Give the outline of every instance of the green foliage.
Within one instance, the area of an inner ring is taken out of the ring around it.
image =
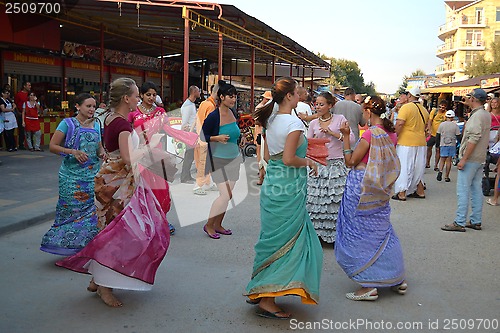
[[[491,48],[490,50],[493,60],[491,61],[486,60],[484,53],[480,54],[477,59],[473,63],[468,65],[465,70],[465,74],[471,77],[476,77],[478,76],[491,74],[500,72],[500,41],[495,41],[491,43]]]
[[[418,76],[425,76],[426,74],[423,70],[419,69],[416,70],[408,76],[404,76],[403,79],[403,81],[399,88],[397,92],[397,95],[399,95],[407,90],[408,82],[409,79]]]
[[[365,86],[363,75],[357,63],[358,62],[344,59],[338,59],[318,53],[318,56],[325,60],[329,60],[331,64],[330,77],[331,78],[324,80],[330,85],[337,87],[352,87],[357,93],[366,94],[375,94],[376,92],[374,83],[372,82]]]

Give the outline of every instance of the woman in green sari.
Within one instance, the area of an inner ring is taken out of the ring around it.
[[[297,82],[290,77],[277,79],[272,90],[272,101],[265,106],[256,110],[254,116],[257,122],[263,125],[266,131],[266,140],[264,148],[265,157],[268,162],[267,170],[262,187],[260,198],[261,218],[261,230],[258,242],[255,246],[256,255],[252,277],[247,287],[245,295],[249,298],[248,302],[259,306],[258,315],[269,318],[282,319],[290,319],[290,313],[285,312],[274,303],[277,296],[294,295],[300,296],[304,304],[317,304],[319,300],[319,288],[323,254],[321,246],[306,209],[307,185],[307,167],[311,168],[311,173],[316,175],[318,167],[314,161],[306,158],[307,141],[302,122],[291,112],[298,102]]]

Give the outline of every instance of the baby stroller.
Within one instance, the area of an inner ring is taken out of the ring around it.
[[[493,172],[490,167],[490,164],[493,164],[493,168],[495,168],[497,162],[500,155],[490,153],[489,149],[495,144],[498,131],[498,129],[492,129],[490,132],[490,145],[489,145],[486,159],[485,164],[483,169],[482,190],[484,196],[489,196],[492,189],[494,189],[496,175],[500,170],[496,170],[496,172]]]
[[[257,147],[254,141],[254,131],[255,123],[253,117],[249,114],[244,114],[240,116],[238,121],[238,125],[240,129],[241,137],[245,139],[241,141],[241,148],[244,156],[251,157],[255,155]]]

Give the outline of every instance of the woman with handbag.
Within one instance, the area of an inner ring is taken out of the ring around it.
[[[329,92],[321,92],[316,100],[316,109],[318,117],[310,122],[307,135],[308,139],[315,138],[329,139],[326,145],[328,151],[327,166],[320,165],[318,169],[318,175],[315,177],[308,177],[307,206],[308,211],[317,234],[325,243],[335,243],[336,221],[348,171],[345,165],[342,150],[342,140],[347,139],[354,145],[355,136],[351,132],[348,138],[343,137],[340,128],[347,120],[343,115],[329,113],[335,104],[335,97]]]
[[[86,247],[72,257],[60,261],[55,264],[78,272],[94,275],[87,290],[94,292],[96,291],[105,304],[112,307],[122,306],[122,302],[113,295],[112,288],[132,290],[150,290],[153,285],[156,272],[169,247],[170,235],[167,221],[161,206],[153,192],[143,178],[145,172],[150,172],[144,168],[140,168],[138,164],[148,167],[153,162],[164,158],[169,155],[156,147],[159,143],[162,135],[154,134],[149,138],[148,143],[137,135],[128,120],[129,111],[136,109],[139,98],[139,92],[134,80],[127,78],[119,78],[112,82],[110,89],[110,114],[105,118],[104,143],[108,156],[95,178],[95,188],[96,204],[99,226],[102,230]]]

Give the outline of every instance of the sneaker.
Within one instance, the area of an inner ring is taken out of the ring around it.
[[[193,188],[193,193],[196,195],[206,195],[207,193],[203,188],[199,187],[198,187],[194,189]]]
[[[210,184],[212,185],[203,185],[202,188],[203,190],[208,191],[218,191],[218,188],[216,184],[214,183]]]
[[[436,178],[437,180],[438,181],[442,181],[442,173],[443,172],[439,171]]]
[[[169,230],[171,235],[174,235],[176,230],[174,226],[173,225],[169,223]]]
[[[445,182],[451,182],[451,179],[447,177],[445,178]]]

